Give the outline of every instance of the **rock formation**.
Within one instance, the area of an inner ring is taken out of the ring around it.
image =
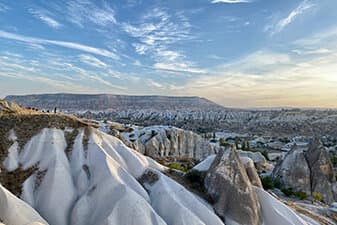
[[[273,172],[273,179],[281,181],[282,186],[287,188],[290,187],[294,189],[294,191],[303,191],[307,193],[307,194],[311,194],[311,183],[310,170],[309,166],[306,160],[305,153],[306,147],[294,146],[291,151],[289,151],[285,157],[275,168]]]
[[[314,192],[319,193],[323,196],[324,202],[331,203],[337,199],[336,184],[336,175],[333,168],[328,152],[324,148],[322,144],[317,137],[315,138],[310,145],[308,150],[306,153],[306,157],[308,165],[310,169],[311,191]]]
[[[141,153],[148,156],[155,158],[170,157],[178,159],[191,159],[200,160],[205,158],[209,155],[215,153],[215,148],[211,145],[199,135],[192,132],[169,126],[149,126],[151,127],[140,128],[134,127],[131,132],[119,132],[119,137],[124,143],[130,147],[135,149]],[[110,128],[113,130],[115,129],[112,127]],[[118,133],[117,131],[112,133]]]
[[[310,195],[315,192],[321,194],[325,203],[330,203],[336,200],[336,181],[335,174],[329,155],[318,138],[314,138],[311,142],[308,147],[304,147],[294,146],[292,150],[288,152],[283,161],[280,162],[275,168],[273,172],[273,178],[280,181],[283,187],[291,188],[295,191],[303,191]]]
[[[244,164],[241,161],[236,151],[232,149],[230,152],[228,157],[224,156],[224,151],[221,150],[216,157],[207,173],[205,180],[205,187],[208,193],[215,202],[214,207],[217,213],[224,218],[225,222],[228,220],[237,222],[238,224],[247,225],[258,225],[262,224],[261,217],[260,206],[255,192],[247,174]]]

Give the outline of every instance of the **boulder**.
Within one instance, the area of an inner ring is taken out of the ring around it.
[[[246,225],[258,225],[262,224],[260,206],[255,192],[248,176],[244,165],[241,161],[235,149],[231,149],[227,158],[223,150],[220,150],[212,164],[205,178],[205,189],[214,202],[215,211],[226,221],[234,221],[239,224]]]

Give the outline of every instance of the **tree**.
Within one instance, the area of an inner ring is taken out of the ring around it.
[[[225,147],[229,146],[230,145],[226,142],[225,138],[221,137],[219,140],[219,145]]]
[[[235,139],[235,145],[236,149],[239,149],[239,138],[237,136]]]

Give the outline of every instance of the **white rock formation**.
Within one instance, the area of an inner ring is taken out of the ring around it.
[[[120,139],[130,147],[135,149],[141,153],[148,156],[155,158],[166,157],[170,157],[187,159],[189,158],[198,160],[206,158],[209,155],[215,153],[214,147],[211,145],[199,135],[192,132],[177,128],[169,126],[148,126],[150,127],[140,128],[134,127],[133,132],[124,132],[120,133]]]
[[[45,128],[38,134],[31,138],[20,152],[17,162],[23,171],[34,166],[38,169],[23,183],[22,198],[44,218],[50,225],[117,225],[163,225],[170,224],[174,225],[187,224],[191,225],[212,224],[224,225],[213,211],[206,206],[204,202],[167,176],[161,173],[165,168],[154,161],[129,148],[116,138],[90,128],[90,137],[86,137],[84,129],[80,128],[73,144],[72,150],[67,155],[65,151],[67,144],[63,130],[52,128]],[[33,219],[23,223],[20,216],[16,222],[14,215],[18,213],[25,215],[21,208],[14,208],[9,204],[1,204],[0,215],[5,215],[5,224],[25,224],[36,221],[47,224],[43,219]],[[145,189],[137,180],[149,169],[153,170],[160,178],[153,186],[147,184]],[[0,199],[7,199],[7,196]]]

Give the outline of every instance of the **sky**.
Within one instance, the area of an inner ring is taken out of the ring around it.
[[[103,93],[137,95],[202,96],[228,107],[312,107],[333,108],[337,107],[337,0],[131,0],[57,0],[53,1],[41,0],[22,1],[0,0],[0,98],[14,94],[51,93]]]

